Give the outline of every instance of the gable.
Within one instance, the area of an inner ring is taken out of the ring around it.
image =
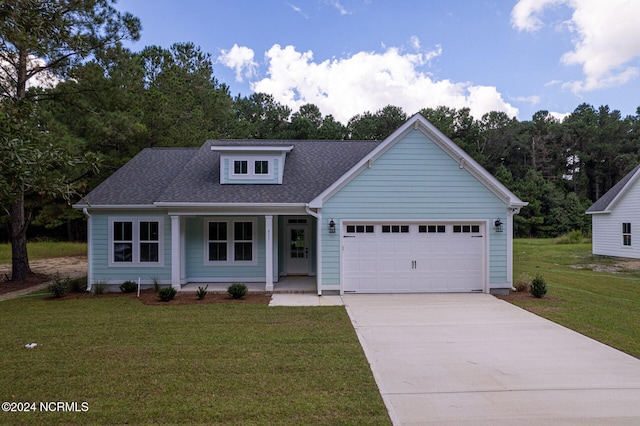
[[[522,201],[480,165],[470,156],[438,130],[421,115],[416,114],[390,136],[339,180],[312,201],[309,206],[315,208],[322,207],[323,203],[333,197],[337,192],[360,174],[369,169],[375,168],[380,159],[389,155],[389,151],[398,144],[412,143],[419,148],[421,144],[437,148],[425,157],[418,158],[412,154],[395,162],[388,170],[388,179],[392,179],[394,175],[412,180],[406,174],[417,167],[419,175],[430,168],[443,168],[454,174],[456,169],[463,170],[467,173],[458,173],[456,176],[474,179],[466,183],[474,185],[480,184],[483,191],[487,190],[509,207],[516,210],[528,204]],[[442,183],[447,186],[446,178]],[[424,166],[429,163],[429,167]]]
[[[331,196],[326,206],[349,205],[356,205],[372,209],[382,201],[387,211],[402,209],[405,216],[410,216],[414,211],[441,217],[453,217],[462,212],[466,213],[471,205],[476,212],[486,209],[488,213],[504,207],[507,202],[492,191],[466,168],[420,131],[412,129],[375,160],[370,163],[347,183]]]
[[[621,201],[626,195],[626,193],[631,191],[637,181],[640,169],[640,165],[639,165],[626,175],[587,209],[586,214],[592,214],[609,213],[617,203]]]

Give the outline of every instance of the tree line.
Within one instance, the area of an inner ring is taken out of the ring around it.
[[[122,40],[139,38],[140,24],[136,17],[114,11],[110,0],[97,0],[68,4],[38,0],[12,0],[0,4],[0,49],[2,96],[0,100],[0,199],[3,205],[1,239],[14,241],[30,224],[37,234],[53,234],[62,239],[82,239],[85,226],[82,215],[68,206],[88,192],[145,147],[199,147],[206,139],[250,139],[383,140],[409,118],[400,107],[389,105],[377,111],[358,114],[343,125],[331,115],[324,116],[315,104],[305,104],[295,112],[266,93],[233,96],[228,85],[215,79],[213,58],[192,43],[177,43],[168,48],[149,46],[137,53],[122,47]],[[528,204],[515,219],[515,236],[552,237],[574,230],[590,232],[590,218],[583,212],[639,162],[640,107],[634,116],[623,117],[619,111],[583,104],[560,121],[546,111],[539,111],[529,120],[520,121],[502,112],[492,112],[475,119],[467,108],[425,108],[418,111]],[[36,76],[57,82],[50,87],[25,84]]]

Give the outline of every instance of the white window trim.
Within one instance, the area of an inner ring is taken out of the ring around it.
[[[631,222],[623,222],[622,225],[622,248],[625,249],[631,248],[633,247],[633,243],[632,228]],[[630,244],[625,244],[625,236],[626,236],[628,235],[630,240]],[[624,232],[625,230],[625,224],[629,224],[629,232]]]
[[[109,217],[108,236],[108,266],[117,268],[136,267],[164,267],[164,218],[156,216],[155,217],[139,216],[119,216],[119,217]],[[115,222],[132,222],[133,245],[132,256],[132,262],[114,262],[114,240],[113,235]],[[140,222],[158,222],[158,262],[140,262]]]
[[[274,177],[274,158],[269,156],[229,156],[229,180],[272,180]],[[255,174],[255,165],[256,161],[268,161],[268,169],[269,173],[261,174]],[[247,161],[247,174],[235,174],[235,161]]]
[[[253,217],[209,217],[204,220],[203,243],[204,265],[209,266],[254,266],[258,264],[258,223],[257,218]],[[209,223],[214,222],[227,222],[227,260],[223,261],[215,261],[209,260]],[[235,228],[234,223],[238,222],[252,222],[252,261],[234,260],[235,250],[234,251],[235,235]]]

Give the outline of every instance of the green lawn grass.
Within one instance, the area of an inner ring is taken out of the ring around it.
[[[547,294],[545,298],[513,302],[517,305],[636,357],[640,358],[640,271],[626,270],[615,272],[602,272],[603,267],[612,266],[617,259],[591,255],[591,244],[554,244],[553,240],[515,239],[514,244],[514,279],[531,279],[537,274],[541,275],[547,283]]]
[[[46,242],[27,242],[27,249],[30,260],[55,257],[62,257],[82,255],[87,255],[87,243],[63,242],[44,241]],[[0,264],[6,264],[11,263],[11,245],[7,243],[3,244],[0,244]]]
[[[31,297],[0,302],[2,332],[0,338],[0,401],[59,402],[87,402],[88,412],[53,412],[0,413],[0,424],[230,424],[367,424],[378,425],[390,423],[385,407],[344,307],[273,307],[245,304],[219,304],[180,306],[146,306],[130,296],[99,296],[85,299],[59,300]],[[39,345],[27,350],[24,345],[33,342]]]

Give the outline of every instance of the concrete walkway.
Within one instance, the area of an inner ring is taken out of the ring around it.
[[[410,295],[346,295],[342,298],[358,335],[394,424],[401,425],[436,424],[460,425],[599,425],[640,424],[640,360],[486,294],[414,294]]]

